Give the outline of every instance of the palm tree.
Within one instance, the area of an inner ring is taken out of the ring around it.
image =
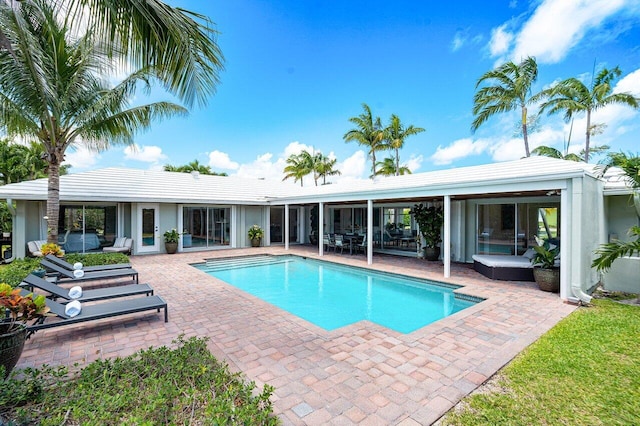
[[[398,116],[392,113],[389,126],[384,129],[384,138],[387,148],[393,150],[395,153],[395,167],[396,175],[403,174],[399,172],[401,171],[399,156],[399,150],[403,148],[405,140],[408,137],[425,131],[425,129],[411,125],[405,128],[402,124]],[[405,167],[404,169],[409,170]]]
[[[376,173],[379,176],[395,176],[409,174],[413,173],[408,167],[404,166],[397,166],[396,159],[389,157],[382,161],[377,163],[379,167]]]
[[[385,149],[383,141],[384,135],[382,128],[380,117],[373,118],[370,107],[363,102],[362,106],[365,112],[356,117],[352,117],[348,120],[357,127],[349,131],[342,137],[346,142],[355,141],[359,144],[368,148],[368,154],[371,158],[372,162],[372,170],[371,179],[376,175],[376,152]]]
[[[545,156],[553,158],[561,159],[578,162],[585,162],[585,149],[581,150],[579,154],[571,153],[567,153],[566,149],[564,154],[556,148],[545,146],[539,146],[531,151],[532,154],[540,156]],[[595,146],[591,148],[591,153],[604,153],[611,148],[609,145],[603,145],[601,146]]]
[[[163,167],[163,171],[176,172],[189,173],[193,172],[197,172],[202,175],[225,176],[229,176],[225,173],[219,173],[212,171],[210,166],[207,166],[199,163],[197,159],[187,164],[179,166],[175,166],[168,164]]]
[[[474,132],[486,121],[492,116],[496,114],[520,109],[521,115],[521,125],[526,157],[530,157],[527,126],[527,106],[536,99],[530,95],[532,84],[536,81],[538,72],[536,60],[532,57],[528,57],[518,64],[508,62],[482,75],[476,83],[476,89],[486,82],[495,82],[494,85],[484,86],[474,94],[474,102],[473,113],[475,117],[471,127]]]
[[[316,164],[316,170],[319,177],[322,177],[323,181],[323,185],[326,185],[326,177],[328,176],[341,175],[341,172],[335,168],[338,159],[331,159],[326,156],[321,154],[319,160]]]
[[[286,160],[287,165],[284,169],[285,177],[284,175],[283,181],[290,178],[294,178],[294,183],[300,181],[302,188],[303,184],[303,177],[307,175],[311,172],[311,169],[308,161],[308,157],[304,156],[300,153],[301,154],[291,154]]]
[[[621,257],[636,255],[640,254],[640,226],[632,226],[628,233],[630,237],[636,240],[626,241],[616,240],[600,246],[596,253],[598,257],[594,259],[591,266],[595,268],[599,271],[607,271],[615,260]],[[611,153],[604,170],[610,167],[618,167],[622,169],[626,178],[628,184],[632,190],[634,203],[638,217],[640,218],[640,156],[627,155],[623,153]]]
[[[568,121],[577,113],[586,112],[585,151],[584,159],[588,164],[590,155],[590,137],[596,128],[591,123],[591,113],[607,105],[614,104],[624,104],[637,109],[640,99],[629,93],[612,93],[613,83],[622,73],[618,66],[610,70],[605,68],[600,71],[592,82],[589,88],[581,81],[576,78],[570,78],[563,81],[551,88],[541,92],[539,96],[549,99],[540,106],[541,111],[547,110],[550,115],[564,110],[564,118]]]
[[[61,7],[61,3],[52,3],[42,0],[27,0],[17,4],[0,1],[0,34],[11,48],[0,49],[0,125],[9,135],[33,138],[44,147],[48,174],[47,217],[50,242],[57,242],[59,209],[59,185],[60,167],[68,147],[80,143],[98,152],[112,144],[132,144],[135,132],[149,127],[153,120],[187,112],[184,108],[176,104],[161,102],[128,108],[128,102],[138,84],[149,84],[149,78],[158,71],[150,67],[143,67],[112,88],[106,86],[104,71],[117,60],[115,48],[96,41],[104,25],[90,25],[82,36],[68,26],[68,21],[79,18]],[[107,53],[113,54],[113,61],[108,60]],[[100,10],[90,11],[98,15]]]

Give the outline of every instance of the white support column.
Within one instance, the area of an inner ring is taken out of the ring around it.
[[[570,241],[577,236],[572,235],[571,228],[570,212],[577,207],[570,205],[570,195],[567,189],[562,189],[560,195],[560,235],[562,242],[560,245],[560,298],[567,301],[570,297],[574,297],[571,287],[571,282],[574,278],[570,276],[571,269],[574,265],[573,259],[569,256]],[[571,188],[573,189],[573,184]]]
[[[324,248],[323,244],[324,228],[324,203],[320,202],[318,208],[319,219],[318,244],[319,256],[323,256],[324,254],[323,250]]]
[[[444,195],[444,248],[443,252],[444,274],[444,278],[449,278],[451,273],[450,274],[451,254],[451,199],[449,195]]]
[[[289,250],[289,204],[285,204],[284,213],[284,246],[285,250]]]
[[[367,262],[370,266],[373,262],[373,206],[373,202],[370,198],[367,202]]]

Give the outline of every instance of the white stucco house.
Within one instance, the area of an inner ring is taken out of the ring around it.
[[[322,238],[311,236],[329,233],[358,233],[366,236],[368,262],[373,263],[377,252],[416,256],[416,225],[408,211],[416,202],[444,206],[445,220],[443,231],[442,256],[445,277],[449,275],[451,262],[470,262],[476,253],[520,255],[535,242],[535,236],[549,237],[560,244],[561,280],[560,298],[570,301],[581,299],[602,278],[590,267],[597,245],[612,238],[625,238],[626,229],[639,223],[633,204],[629,202],[630,189],[619,179],[602,179],[593,165],[541,157],[529,157],[521,160],[384,178],[364,182],[306,187],[275,181],[133,169],[111,168],[62,176],[60,182],[60,217],[58,233],[66,252],[97,252],[123,235],[134,239],[133,254],[164,253],[162,233],[176,227],[181,233],[178,251],[219,250],[251,246],[246,230],[256,223],[265,229],[264,245],[317,244],[321,256],[323,252]],[[15,205],[13,235],[13,257],[25,257],[27,241],[46,239],[46,213],[47,180],[39,179],[0,187],[0,197]]]

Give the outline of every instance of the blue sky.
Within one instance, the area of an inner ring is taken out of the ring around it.
[[[165,164],[181,165],[196,159],[230,175],[281,179],[286,157],[303,149],[313,149],[336,158],[342,174],[335,182],[366,178],[371,167],[364,150],[355,143],[345,143],[341,137],[353,127],[348,119],[361,113],[364,101],[385,124],[394,113],[405,123],[425,128],[425,132],[407,139],[400,160],[416,172],[517,159],[525,155],[522,139],[517,133],[518,113],[497,115],[473,134],[470,130],[475,83],[482,74],[507,60],[517,61],[529,55],[537,57],[539,74],[534,93],[567,77],[581,77],[588,83],[594,68],[621,66],[623,73],[615,91],[628,91],[640,97],[640,0],[560,0],[469,2],[369,1],[231,0],[168,0],[170,4],[204,14],[215,22],[220,33],[218,41],[226,60],[217,92],[203,109],[193,108],[187,118],[176,118],[154,124],[151,130],[136,137],[136,149],[117,147],[96,155],[81,149],[66,155],[73,172],[106,167],[160,168]],[[640,112],[620,107],[609,107],[596,113],[594,122],[607,124],[603,133],[592,138],[594,144],[610,144],[613,150],[638,152],[640,137]],[[560,116],[543,116],[530,139],[531,146],[546,145],[561,149],[570,129]],[[578,152],[584,142],[584,118],[574,122],[571,151]],[[172,99],[155,91],[154,98]]]

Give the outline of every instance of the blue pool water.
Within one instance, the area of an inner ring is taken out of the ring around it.
[[[194,266],[223,281],[239,288],[293,314],[327,330],[333,330],[363,320],[367,320],[402,333],[409,333],[481,301],[471,297],[459,298],[452,293],[456,286],[443,286],[424,280],[413,279],[393,274],[380,273],[361,268],[341,266],[332,263],[289,256],[262,256],[214,261]]]

